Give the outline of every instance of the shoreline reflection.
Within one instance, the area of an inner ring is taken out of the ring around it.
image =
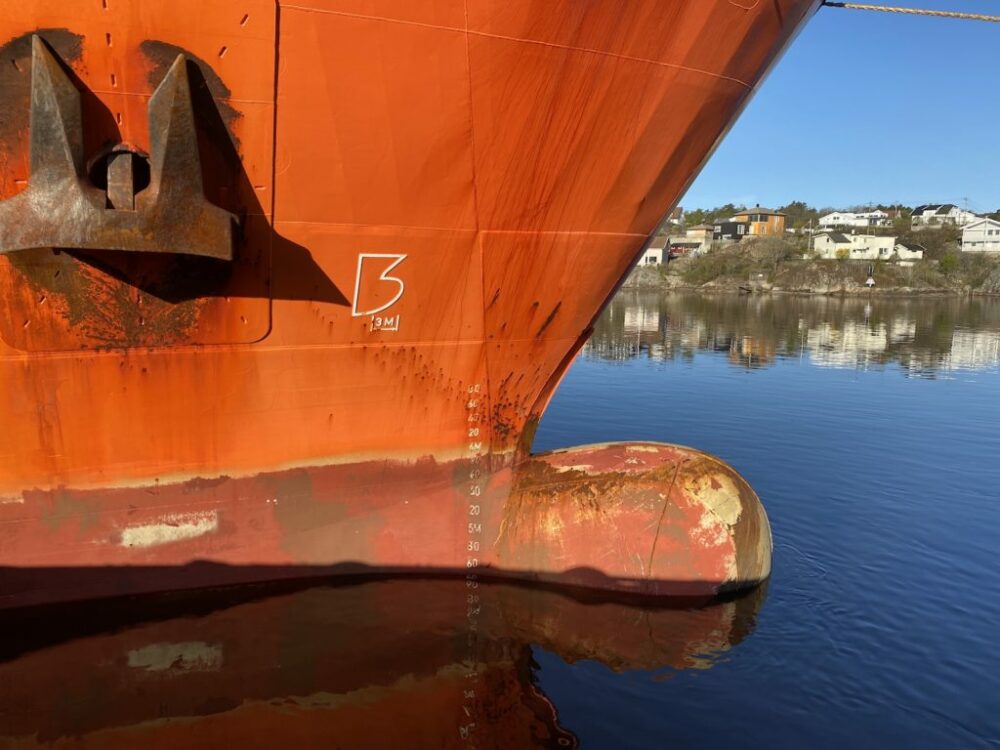
[[[641,356],[662,360],[692,360],[698,352],[723,353],[734,366],[752,369],[771,366],[784,359],[802,359],[817,367],[866,368],[896,364],[908,376],[933,376],[939,372],[994,368],[1000,363],[1000,299],[988,297],[835,297],[792,295],[738,295],[624,290],[618,294],[596,324],[593,336],[583,349],[584,357],[620,362]]]

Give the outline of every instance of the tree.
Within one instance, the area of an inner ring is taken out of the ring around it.
[[[720,220],[727,220],[742,209],[737,207],[733,204],[729,203],[722,206],[710,209],[699,208],[695,209],[687,210],[684,217],[684,227],[691,227],[703,224],[713,223]]]
[[[960,260],[957,252],[949,249],[939,261],[939,269],[943,274],[948,275],[952,274],[958,269]]]
[[[802,201],[793,201],[777,210],[786,214],[786,224],[789,228],[800,229],[807,227],[811,224],[816,224],[821,214],[814,208]]]
[[[925,249],[924,258],[931,260],[941,260],[948,251],[958,252],[958,242],[961,236],[961,230],[953,225],[943,225],[938,228],[926,228],[915,231],[909,230],[904,230],[899,233],[899,241],[921,245]]]
[[[836,256],[837,260],[841,261],[845,261],[849,259],[850,255],[850,251],[847,249],[840,249],[836,251]]]

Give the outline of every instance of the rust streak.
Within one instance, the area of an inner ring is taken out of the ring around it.
[[[552,322],[560,309],[563,302],[559,300],[538,331],[535,335],[535,339],[541,337],[544,332]]]

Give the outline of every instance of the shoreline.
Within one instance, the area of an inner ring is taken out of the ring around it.
[[[666,265],[654,264],[634,267],[622,284],[621,290],[694,292],[701,294],[737,294],[750,296],[766,294],[837,297],[1000,297],[1000,262],[972,277],[959,274],[947,275],[941,273],[930,263],[917,267],[876,267],[874,288],[867,287],[867,266],[825,261],[813,261],[771,264],[745,264],[736,272],[727,269],[699,283],[691,279],[705,278],[703,258],[686,259],[681,258]]]
[[[750,297],[764,295],[843,297],[859,298],[865,296],[878,296],[903,298],[930,297],[1000,297],[1000,292],[992,292],[951,289],[894,287],[828,290],[772,288],[763,288],[746,291],[736,286],[672,284],[631,284],[627,281],[620,287],[620,291],[651,292],[653,291],[727,295],[737,295]]]

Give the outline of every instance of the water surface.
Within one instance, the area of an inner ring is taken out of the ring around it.
[[[344,585],[260,587],[208,593],[133,611],[125,604],[99,604],[85,619],[75,614],[7,623],[0,647],[0,739],[0,746],[15,748],[523,748],[885,748],[999,747],[1000,737],[1000,458],[1000,299],[855,299],[626,293],[615,298],[554,398],[535,440],[537,450],[613,440],[657,440],[694,446],[725,458],[753,483],[768,510],[775,538],[774,573],[769,585],[739,599],[707,606],[644,607],[571,592],[458,580],[370,581]]]
[[[692,445],[725,458],[757,488],[771,519],[775,543],[773,577],[753,634],[705,671],[678,673],[666,682],[643,670],[618,675],[596,664],[570,665],[540,650],[540,684],[560,710],[560,718],[592,747],[642,748],[667,746],[792,747],[1000,747],[1000,391],[1000,299],[853,299],[777,296],[716,296],[623,293],[617,297],[596,326],[596,333],[558,391],[539,431],[535,449],[606,440],[653,439]]]

